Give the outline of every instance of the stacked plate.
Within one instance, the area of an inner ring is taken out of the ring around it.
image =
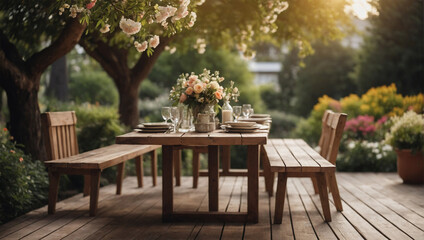
[[[251,133],[256,131],[261,127],[255,123],[257,122],[226,122],[225,130],[226,132],[235,133]]]
[[[172,124],[171,123],[157,122],[150,122],[152,123],[147,123],[139,124],[135,130],[138,132],[145,133],[163,133],[167,131],[171,128]]]

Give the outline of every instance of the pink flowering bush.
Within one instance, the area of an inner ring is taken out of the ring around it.
[[[361,115],[359,116],[351,119],[347,121],[345,127],[345,131],[348,133],[350,137],[358,139],[365,139],[371,137],[375,134],[376,130],[376,126],[374,122],[374,117],[372,116],[365,115]]]

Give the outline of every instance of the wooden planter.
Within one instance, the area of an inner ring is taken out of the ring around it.
[[[397,170],[400,177],[402,178],[404,183],[409,184],[424,184],[424,158],[422,150],[413,154],[412,154],[411,150],[396,150],[397,156]]]

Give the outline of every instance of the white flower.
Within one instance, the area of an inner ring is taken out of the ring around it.
[[[159,45],[160,41],[159,36],[156,35],[152,37],[149,41],[149,46],[153,48],[155,48]]]
[[[350,149],[353,149],[355,146],[355,142],[351,141],[352,142],[348,142],[350,143],[346,146]]]
[[[376,157],[377,159],[381,159],[383,157],[382,154],[377,154]]]
[[[220,87],[219,86],[218,82],[214,81],[213,80],[210,84],[210,88],[216,90]]]
[[[205,0],[199,0],[196,5],[200,6],[204,4]]]
[[[100,30],[101,33],[106,33],[110,31],[110,25],[109,24],[105,24]]]
[[[139,32],[141,28],[141,23],[137,22],[134,21],[130,19],[126,19],[122,16],[121,20],[119,25],[123,32],[129,35],[131,35],[135,34]]]
[[[138,52],[144,52],[147,48],[148,44],[147,41],[145,41],[140,44],[139,42],[135,41],[134,44]]]

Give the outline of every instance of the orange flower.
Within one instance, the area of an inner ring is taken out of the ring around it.
[[[222,99],[222,93],[218,91],[217,91],[214,93],[216,98],[220,100]]]
[[[19,159],[20,162],[23,162],[23,158],[21,156]]]
[[[185,92],[187,95],[191,95],[193,92],[193,88],[192,87],[188,87],[185,91]]]
[[[5,132],[9,130],[7,128],[3,128],[3,132],[4,130]]]
[[[14,154],[16,152],[13,150],[9,150],[11,151],[9,152]]]

